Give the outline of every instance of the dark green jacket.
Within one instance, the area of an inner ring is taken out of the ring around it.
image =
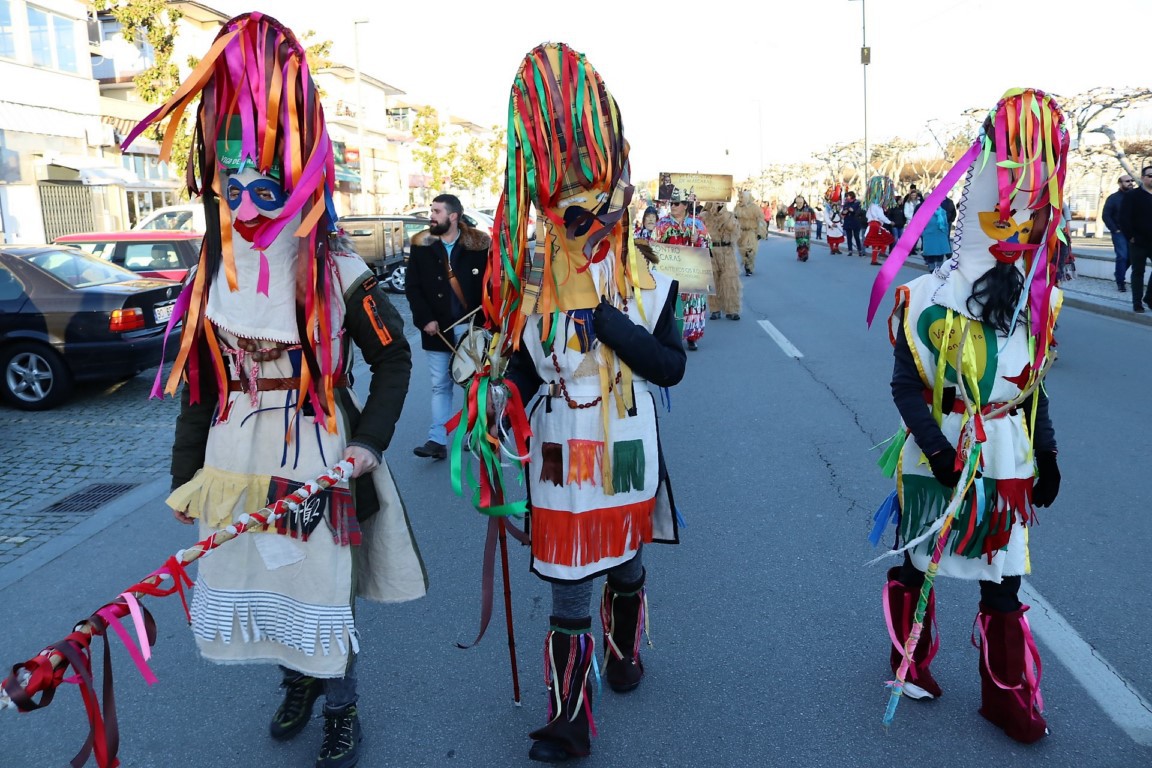
[[[371,370],[369,392],[362,411],[356,410],[347,388],[337,389],[336,396],[339,407],[348,424],[349,443],[371,450],[379,457],[389,446],[407,394],[411,369],[411,350],[404,333],[403,321],[373,275],[366,273],[344,293],[346,309],[344,338],[346,369],[350,374],[352,359],[349,341],[357,346]],[[173,489],[188,482],[203,465],[209,431],[213,423],[219,396],[212,381],[203,387],[199,403],[191,405],[188,385],[183,387],[172,452],[171,471]],[[358,518],[362,520],[374,514],[378,507],[372,484],[351,481]],[[376,320],[392,339],[385,345],[377,331],[370,312],[374,305]],[[201,370],[211,370],[207,360],[203,360]]]

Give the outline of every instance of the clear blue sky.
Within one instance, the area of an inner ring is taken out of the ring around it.
[[[352,64],[352,19],[369,19],[360,29],[363,70],[421,99],[452,104],[453,112],[482,124],[505,123],[509,88],[523,54],[542,41],[563,41],[586,53],[620,104],[632,150],[634,178],[651,178],[660,170],[750,175],[763,163],[800,160],[830,144],[861,138],[864,128],[861,64],[862,6],[867,10],[867,41],[873,52],[868,72],[868,130],[871,143],[894,136],[927,141],[928,119],[954,120],[970,107],[990,108],[1007,88],[1026,85],[1068,95],[1101,85],[1142,86],[1136,36],[1123,43],[1116,25],[1143,31],[1152,19],[1151,0],[1110,0],[1101,14],[1090,3],[1055,0],[811,0],[792,3],[614,2],[608,5],[488,0],[323,5],[315,0],[269,0],[261,5],[228,0],[206,0],[229,14],[262,9],[300,33],[310,28],[334,42],[334,57]]]

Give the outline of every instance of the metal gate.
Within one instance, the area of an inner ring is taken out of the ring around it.
[[[50,242],[63,235],[95,230],[95,207],[94,198],[96,191],[80,183],[54,182],[42,181],[38,183],[46,240]]]

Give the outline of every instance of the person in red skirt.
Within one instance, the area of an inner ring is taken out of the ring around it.
[[[871,265],[880,265],[879,258],[886,255],[888,247],[892,245],[895,239],[892,232],[883,225],[891,225],[891,221],[887,217],[879,204],[874,203],[869,206],[866,214],[867,220],[867,228],[863,242],[864,246],[872,248],[872,256]]]

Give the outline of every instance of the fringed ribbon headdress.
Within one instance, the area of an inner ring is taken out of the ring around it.
[[[341,297],[329,283],[328,237],[336,217],[332,203],[334,158],[319,95],[308,68],[304,49],[292,33],[273,18],[255,12],[230,19],[222,28],[209,51],[173,96],[145,119],[127,136],[125,148],[148,127],[167,119],[160,159],[168,161],[181,117],[199,96],[195,133],[185,178],[190,192],[203,197],[209,227],[193,282],[186,286],[169,329],[182,319],[184,326],[180,350],[164,391],[174,395],[181,375],[187,378],[192,402],[199,402],[205,375],[215,376],[223,409],[227,394],[227,375],[215,333],[205,313],[208,291],[221,271],[229,291],[239,290],[223,167],[234,169],[236,160],[265,174],[276,173],[287,197],[280,215],[261,224],[253,238],[253,248],[260,253],[284,234],[284,228],[299,215],[300,223],[290,234],[298,239],[296,315],[304,362],[301,366],[298,408],[310,394],[330,431],[335,429],[333,384],[336,378],[332,303]],[[210,361],[212,373],[200,369]]]
[[[503,375],[503,361],[519,348],[529,316],[540,316],[539,339],[550,350],[567,323],[591,324],[592,311],[603,298],[620,308],[633,300],[641,314],[640,290],[656,286],[642,255],[632,244],[628,207],[634,193],[620,111],[601,78],[584,55],[561,43],[545,43],[531,50],[521,62],[511,90],[508,117],[508,143],[505,188],[497,208],[482,302],[493,334],[490,364],[476,376],[469,390],[466,407],[449,428],[457,427],[451,452],[453,487],[462,493],[464,440],[481,463],[481,477],[473,504],[489,515],[517,514],[524,510],[524,503],[504,504],[500,464],[501,441],[489,436],[486,400],[490,382],[498,384]],[[608,409],[632,410],[631,372],[606,345],[597,350],[603,420],[607,435]],[[527,462],[528,421],[515,392],[510,391],[506,414],[512,421],[517,460]],[[535,207],[539,218],[534,251],[528,247],[529,206]],[[609,461],[603,467],[605,487],[611,486]]]
[[[508,120],[508,149],[505,186],[497,211],[485,293],[485,307],[491,322],[501,328],[506,351],[517,347],[528,315],[544,314],[543,339],[551,340],[559,310],[593,308],[602,295],[628,294],[628,280],[639,286],[642,259],[629,245],[628,205],[632,196],[628,155],[619,108],[600,77],[584,55],[563,44],[543,44],[530,51],[521,64],[511,90]],[[529,252],[526,237],[529,205],[536,206],[540,224],[535,252]],[[604,262],[609,252],[628,256],[623,272]],[[606,266],[599,281],[593,277],[592,263]]]
[[[916,212],[873,285],[867,318],[870,325],[886,292],[933,213],[962,176],[967,175],[964,197],[960,203],[956,237],[959,247],[944,278],[952,287],[937,294],[959,312],[967,313],[963,304],[975,279],[998,263],[1014,263],[1025,277],[1016,312],[1019,316],[1027,305],[1030,309],[1030,333],[1035,342],[1034,370],[1040,368],[1048,354],[1052,333],[1052,302],[1055,286],[1053,265],[1064,237],[1060,226],[1069,139],[1062,112],[1051,96],[1034,89],[1011,89],[990,112],[976,140]]]

